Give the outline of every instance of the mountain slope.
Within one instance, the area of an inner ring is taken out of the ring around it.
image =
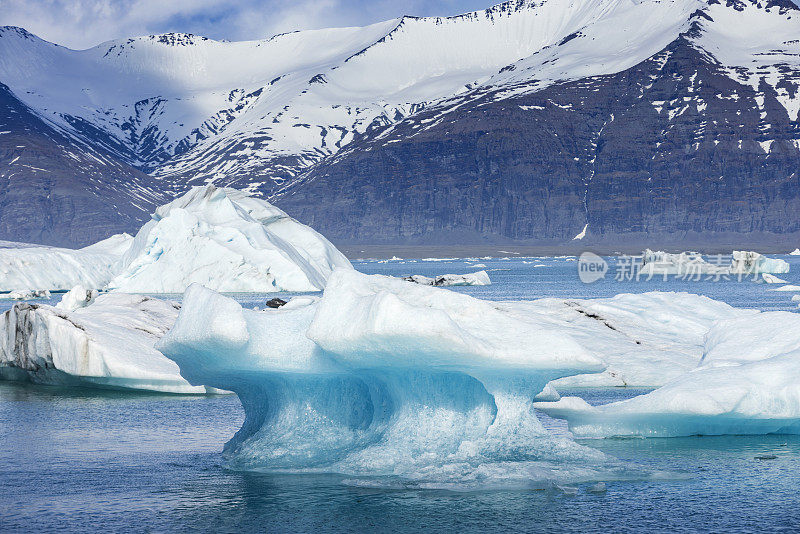
[[[47,124],[16,99],[5,85],[0,84],[0,239],[27,242],[78,247],[90,244],[110,235],[134,229],[146,219],[160,196],[154,193],[153,179],[140,171],[115,160],[100,150],[84,146]]]
[[[145,187],[155,194],[175,195],[194,185],[212,182],[260,193],[334,239],[351,242],[460,243],[492,242],[565,243],[586,229],[586,242],[615,246],[619,243],[781,244],[797,240],[797,174],[800,143],[800,11],[788,0],[513,0],[484,11],[446,18],[402,18],[365,27],[296,32],[257,42],[227,43],[181,33],[112,41],[84,51],[67,50],[16,28],[0,28],[0,78],[30,110],[72,139],[103,152],[109,158],[159,177]]]

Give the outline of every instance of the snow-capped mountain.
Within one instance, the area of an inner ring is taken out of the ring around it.
[[[228,184],[270,197],[290,212],[338,240],[377,242],[504,239],[554,243],[568,241],[587,226],[586,240],[615,241],[622,234],[683,238],[716,232],[719,239],[772,234],[789,237],[799,233],[796,167],[800,161],[800,11],[788,0],[513,0],[487,10],[448,18],[405,17],[364,27],[293,32],[257,42],[220,42],[184,33],[111,41],[83,51],[68,50],[13,27],[0,28],[0,80],[26,108],[61,135],[152,176],[151,194],[175,194],[202,183]]]

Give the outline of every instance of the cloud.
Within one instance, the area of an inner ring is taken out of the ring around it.
[[[143,35],[173,32],[195,33],[217,39],[240,40],[265,38],[278,33],[296,30],[340,26],[360,26],[408,14],[422,16],[445,16],[484,8],[496,2],[489,0],[244,0],[237,1],[225,0],[0,0],[0,25],[20,26],[45,39],[76,49],[88,48],[106,40]]]

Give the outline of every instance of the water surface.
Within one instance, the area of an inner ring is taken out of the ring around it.
[[[355,488],[338,475],[287,475],[237,472],[226,469],[221,454],[222,446],[240,426],[244,414],[235,396],[198,397],[111,393],[0,382],[0,531],[173,531],[384,532],[436,530],[470,532],[505,530],[527,532],[567,532],[712,531],[721,532],[796,531],[800,528],[800,436],[740,436],[621,440],[584,440],[580,442],[657,474],[649,479],[609,482],[605,493],[592,493],[590,484],[539,491],[487,491],[457,492]],[[432,262],[356,262],[356,267],[367,273],[432,275],[475,271],[474,265],[482,262],[495,282],[494,286],[456,289],[479,297],[503,300],[545,297],[582,298],[655,290],[697,292],[740,306],[764,309],[798,310],[789,293],[771,292],[768,285],[745,282],[680,281],[618,282],[607,280],[586,286],[578,281],[573,260],[527,259]],[[644,393],[646,389],[620,388],[566,390],[598,405]],[[554,433],[567,434],[565,423],[542,416],[543,424]],[[794,272],[780,276],[793,283],[799,283],[800,259],[791,258]],[[246,305],[263,306],[266,295],[237,296]]]

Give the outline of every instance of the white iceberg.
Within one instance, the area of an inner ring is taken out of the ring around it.
[[[775,288],[771,288],[770,291],[791,292],[800,292],[800,285],[799,285],[788,284],[783,286]]]
[[[0,294],[0,299],[9,300],[22,300],[45,299],[50,298],[52,294],[47,290],[34,290],[26,289],[24,290],[16,290]]]
[[[788,273],[790,269],[789,263],[784,260],[776,258],[769,258],[756,252],[748,251],[733,251],[733,256],[731,266],[731,273],[736,274],[755,275],[763,273],[771,273],[775,274]]]
[[[108,289],[132,293],[181,293],[194,282],[215,290],[229,292],[314,291],[324,288],[326,280],[334,268],[353,268],[346,257],[321,235],[309,227],[298,222],[267,202],[247,195],[236,189],[209,187],[195,187],[178,199],[157,209],[151,220],[139,230],[129,250],[123,255],[118,273],[108,285]]]
[[[390,475],[398,484],[455,489],[508,486],[532,487],[565,479],[608,479],[606,457],[571,441],[549,435],[535,416],[531,400],[556,376],[601,370],[603,364],[563,332],[557,332],[537,320],[500,305],[438,288],[412,285],[394,278],[340,270],[332,274],[321,300],[290,309],[246,310],[233,300],[196,285],[187,289],[179,319],[156,347],[179,364],[182,373],[191,383],[208,384],[237,392],[247,415],[242,428],[226,446],[226,455],[234,468],[304,471],[328,471],[364,476]]]
[[[723,274],[729,273],[729,266],[707,262],[700,253],[694,252],[669,253],[662,251],[653,251],[647,248],[643,253],[639,275],[644,276],[688,275]]]
[[[71,309],[72,305],[62,308],[20,302],[0,316],[0,378],[31,381],[36,383],[191,394],[206,393],[215,390],[201,386],[191,386],[179,373],[178,366],[152,347],[172,325],[178,313],[179,306],[175,303],[137,295],[115,294],[102,294],[88,306]],[[86,290],[82,289],[85,298]]]
[[[788,254],[791,255],[800,255],[800,248],[797,248]]]
[[[554,403],[540,403],[536,406],[552,416],[567,419],[571,431],[578,437],[638,436],[645,437],[734,434],[800,433],[800,315],[787,312],[764,312],[754,315],[721,321],[713,325],[706,336],[705,355],[697,369],[676,378],[653,392],[623,401],[599,406],[591,406],[578,397],[565,397]]]
[[[436,286],[482,286],[491,285],[491,281],[486,270],[464,274],[448,274],[432,277],[428,277],[421,275],[414,275],[403,277],[403,280],[423,285]]]
[[[763,273],[762,275],[762,279],[765,283],[772,284],[784,284],[788,282],[778,277],[767,273]]]
[[[98,293],[96,290],[88,290],[82,286],[79,285],[72,288],[69,292],[65,293],[60,302],[55,307],[66,311],[73,311],[79,308],[85,307],[94,301]]]
[[[76,250],[44,246],[24,245],[0,249],[0,291],[13,291],[28,287],[31,291],[56,290],[68,290],[77,285],[81,285],[94,289],[99,289],[105,286],[115,275],[117,263],[120,257],[116,252],[102,245],[106,240],[97,244],[102,246],[96,249],[91,248]]]
[[[647,248],[643,253],[638,276],[654,276],[681,275],[685,276],[716,275],[724,276],[731,275],[745,276],[749,275],[756,276],[763,273],[789,273],[790,266],[785,260],[767,257],[753,251],[733,251],[731,260],[729,264],[723,264],[721,255],[715,256],[716,262],[709,262],[700,253],[694,252],[668,253],[663,251],[653,251]]]
[[[151,220],[142,227],[134,238],[127,234],[119,234],[79,250],[21,245],[0,248],[0,292],[28,288],[35,290],[68,290],[79,285],[91,290],[107,289],[130,293],[182,293],[191,283],[199,283],[216,290],[230,292],[320,291],[334,268],[353,268],[346,257],[321,235],[309,227],[298,222],[267,202],[233,189],[207,186],[194,188],[174,201],[157,209]]]

